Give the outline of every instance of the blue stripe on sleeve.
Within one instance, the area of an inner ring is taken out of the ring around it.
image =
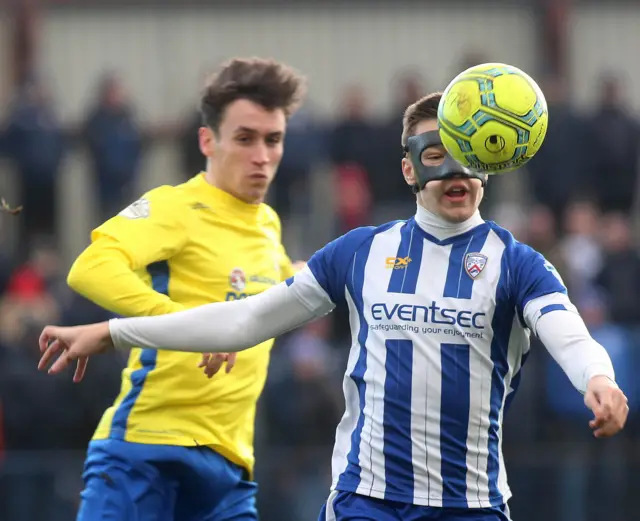
[[[539,316],[543,316],[546,314],[553,311],[562,310],[567,310],[567,309],[564,305],[560,304],[551,304],[546,306],[541,309],[541,315]]]

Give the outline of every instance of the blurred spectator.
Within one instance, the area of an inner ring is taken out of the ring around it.
[[[354,163],[362,167],[369,178],[376,165],[376,158],[373,145],[375,142],[376,130],[370,116],[366,95],[362,87],[358,86],[351,86],[344,94],[340,115],[341,116],[330,135],[329,152],[332,163],[337,166]]]
[[[632,243],[629,219],[620,213],[615,213],[604,217],[603,234],[603,239],[605,250],[604,265],[596,279],[596,283],[604,290],[611,318],[614,323],[627,326],[640,326],[640,306],[638,306],[638,296],[640,292],[640,256]]]
[[[267,392],[266,402],[276,435],[274,441],[291,445],[301,449],[312,448],[318,443],[324,444],[333,442],[333,438],[342,407],[342,396],[337,382],[338,368],[334,361],[333,348],[328,339],[331,328],[331,321],[329,316],[310,323],[303,328],[292,333],[281,348],[281,359],[274,358],[274,363],[279,363],[281,369],[277,370]]]
[[[402,123],[405,110],[408,106],[427,94],[424,85],[424,80],[420,75],[412,72],[406,72],[393,77],[392,90],[394,96],[391,107],[391,114],[382,121],[379,130],[378,143],[377,147],[371,147],[371,151],[377,159],[376,163],[371,172],[372,193],[375,201],[375,223],[380,223],[399,218],[409,217],[414,211],[414,201],[401,173],[401,161],[404,156],[401,145]]]
[[[338,227],[337,234],[341,235],[355,228],[370,225],[372,205],[372,196],[368,176],[362,166],[354,163],[349,163],[337,167],[335,173],[335,198],[337,202],[337,221]]]
[[[119,212],[132,201],[139,172],[142,149],[142,137],[136,121],[132,107],[128,99],[122,82],[118,76],[108,73],[101,79],[98,89],[96,102],[91,110],[86,123],[85,135],[87,139],[96,178],[100,205],[101,222]]]
[[[310,107],[307,105],[300,108],[289,120],[285,140],[284,152],[271,193],[273,197],[273,205],[284,221],[293,211],[297,214],[307,214],[309,210],[309,182],[314,166],[319,164],[325,158],[327,145],[326,140],[325,130]]]
[[[565,235],[560,243],[561,263],[565,268],[564,279],[574,299],[578,304],[583,296],[590,295],[593,288],[594,280],[603,265],[602,253],[598,235],[598,221],[599,215],[595,206],[587,201],[573,203],[567,208],[564,227]]]
[[[638,174],[640,174],[640,123],[637,118],[630,115],[627,99],[623,95],[620,79],[613,75],[605,75],[600,79],[599,102],[589,128],[593,134],[593,150],[596,166],[594,173],[595,177],[593,182],[598,203],[603,212],[617,211],[629,214],[635,201]]]
[[[25,209],[21,216],[23,226],[22,235],[25,239],[35,234],[53,234],[57,228],[57,177],[65,149],[65,139],[46,85],[33,77],[20,87],[10,108],[4,138],[4,146],[7,154],[12,160],[17,171],[21,202]]]
[[[6,449],[4,436],[5,430],[3,412],[2,403],[0,400],[0,465],[4,459],[5,449]]]
[[[557,227],[553,213],[546,207],[538,205],[533,208],[528,212],[527,218],[527,226],[525,232],[524,242],[542,254],[548,260],[552,263],[558,272],[562,275],[567,273],[567,268],[561,251],[558,245],[558,236],[556,231]]]
[[[564,210],[572,199],[593,195],[593,187],[590,183],[594,166],[591,154],[590,136],[585,122],[574,110],[567,98],[567,86],[562,78],[549,78],[542,85],[551,115],[544,145],[528,164],[527,169],[534,200],[550,208],[558,222],[562,222]]]
[[[25,263],[17,267],[10,277],[2,302],[5,311],[0,314],[0,321],[5,325],[1,327],[5,340],[16,341],[22,336],[25,325],[52,323],[60,318],[60,307],[55,297],[61,297],[60,288],[61,276],[59,260],[56,250],[44,239],[33,240],[30,253]]]
[[[12,219],[12,217],[6,214],[2,215],[0,212],[0,296],[5,292],[13,270],[15,260],[7,243],[7,229],[8,227],[6,219]]]
[[[625,440],[629,431],[621,433],[614,444],[586,444],[586,454],[578,441],[588,439],[589,432],[585,425],[594,415],[585,407],[583,398],[575,389],[558,365],[550,356],[546,356],[546,373],[545,384],[547,405],[552,414],[551,433],[558,441],[567,440],[564,462],[558,466],[560,479],[559,484],[563,493],[558,510],[564,519],[586,519],[591,515],[593,519],[632,519],[623,515],[624,506],[625,486],[631,476],[627,476],[629,465]],[[632,418],[637,406],[637,397],[634,366],[637,354],[628,330],[608,321],[605,303],[594,293],[583,298],[580,312],[593,338],[605,348],[611,358],[616,374],[616,380],[628,397]]]
[[[492,208],[492,213],[484,213],[481,209],[481,213],[485,219],[490,219],[509,230],[518,241],[526,240],[528,222],[529,216],[522,211],[522,206],[512,202],[500,202]],[[493,179],[489,181],[493,183]]]
[[[610,323],[605,303],[595,292],[584,298],[579,310],[593,338],[605,348],[611,357],[616,373],[616,380],[629,398],[631,407],[636,408],[637,404],[632,403],[634,395],[635,382],[632,368],[634,360],[633,349],[627,330],[620,326]],[[568,414],[582,421],[589,420],[593,414],[585,407],[582,396],[576,392],[569,380],[555,361],[547,356],[547,378],[546,393],[551,410],[560,417]]]
[[[38,338],[44,325],[54,323],[78,324],[67,320],[74,315],[68,311],[76,306],[86,309],[83,303],[73,299],[65,284],[58,253],[49,239],[39,238],[33,241],[27,261],[14,271],[0,300],[0,401],[2,416],[0,437],[8,452],[4,464],[12,477],[2,482],[3,501],[0,505],[0,519],[44,521],[72,519],[77,508],[83,452],[104,410],[117,394],[122,363],[115,354],[110,354],[88,368],[87,377],[80,385],[73,384],[69,373],[55,379],[36,369],[39,357]],[[103,313],[90,318],[99,320],[106,318]]]
[[[335,362],[334,350],[328,339],[331,327],[330,316],[313,322],[291,334],[280,350],[280,356],[274,354],[272,366],[276,366],[271,374],[263,398],[272,440],[270,445],[286,446],[288,451],[293,455],[281,469],[280,480],[269,484],[269,494],[288,499],[285,508],[280,507],[279,519],[288,514],[287,520],[311,519],[317,516],[318,507],[325,500],[330,479],[330,448],[334,439],[335,429],[343,409],[343,400],[339,385],[341,369]],[[329,451],[321,451],[321,447],[326,447]]]
[[[181,157],[182,173],[183,179],[187,180],[206,169],[206,162],[205,158],[200,150],[198,134],[201,126],[202,126],[201,115],[199,111],[195,111],[189,114],[189,117],[180,132],[178,137]]]
[[[406,186],[400,185],[400,195],[397,190],[392,190],[390,194],[385,188],[385,181],[389,182],[393,172],[400,172],[401,162],[403,155],[400,139],[403,128],[402,124],[404,113],[407,107],[414,103],[427,93],[423,85],[423,80],[420,75],[409,72],[395,75],[392,81],[392,92],[394,96],[390,105],[391,112],[389,116],[382,121],[380,132],[381,141],[379,146],[380,172],[386,172],[385,178],[375,179],[375,193],[378,200],[402,198],[406,195]],[[400,175],[399,180],[404,184]]]

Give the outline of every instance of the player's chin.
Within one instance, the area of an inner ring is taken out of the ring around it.
[[[458,203],[445,201],[440,204],[440,214],[447,220],[451,222],[463,222],[472,217],[475,211],[474,206],[470,202]]]
[[[253,179],[246,183],[244,191],[247,196],[247,199],[252,200],[262,200],[265,198],[270,185],[270,180]]]

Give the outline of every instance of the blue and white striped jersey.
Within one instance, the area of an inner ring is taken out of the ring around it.
[[[378,498],[430,506],[481,508],[504,504],[510,496],[501,450],[503,414],[519,382],[520,370],[528,354],[530,327],[542,314],[566,307],[566,288],[552,266],[537,252],[515,240],[508,231],[487,221],[463,234],[441,241],[427,233],[412,219],[373,228],[355,229],[324,247],[309,260],[308,267],[287,283],[309,309],[321,307],[315,299],[348,305],[352,335],[351,350],[343,385],[347,409],[337,429],[332,461],[333,488]]]

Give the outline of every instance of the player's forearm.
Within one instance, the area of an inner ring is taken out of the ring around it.
[[[117,314],[125,316],[142,316],[159,315],[184,310],[183,306],[171,300],[168,296],[160,294],[147,285],[131,268],[126,255],[111,247],[100,246],[95,243],[80,255],[72,267],[67,278],[67,283],[73,290],[102,307]]]
[[[538,336],[552,356],[565,372],[576,389],[583,393],[585,392],[589,381],[593,376],[603,375],[615,381],[615,374],[611,360],[605,349],[591,337],[581,317],[573,311],[557,310],[546,314],[540,317],[536,325],[536,331]]]
[[[260,294],[241,300],[216,303],[165,316],[111,320],[109,326],[112,339],[115,347],[124,348],[140,345],[150,348],[197,352],[233,352],[243,350],[273,338],[327,313],[332,307],[311,309],[300,302],[291,288],[283,283]]]

